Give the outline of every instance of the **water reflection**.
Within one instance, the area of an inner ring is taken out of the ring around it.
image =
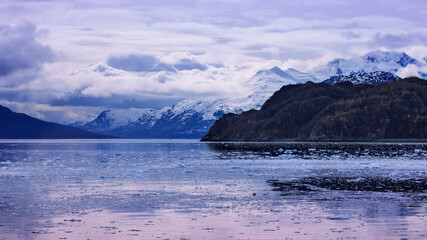
[[[200,143],[196,141],[147,140],[43,141],[0,142],[0,239],[17,239],[21,238],[52,239],[65,238],[69,239],[166,238],[218,239],[233,238],[258,239],[276,239],[286,237],[299,239],[328,238],[360,238],[365,239],[386,236],[392,239],[409,238],[422,239],[427,233],[425,229],[427,209],[425,182],[427,168],[425,144],[339,144],[250,143]],[[281,186],[287,186],[286,191],[271,191]],[[382,188],[374,187],[374,182],[383,184]],[[422,186],[416,191],[409,191],[413,187]],[[271,183],[283,183],[275,186]],[[384,185],[389,180],[392,184]]]

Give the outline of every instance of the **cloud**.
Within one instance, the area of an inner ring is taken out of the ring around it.
[[[36,26],[28,22],[22,22],[16,26],[0,25],[0,85],[9,87],[12,86],[16,86],[34,79],[42,68],[43,64],[54,61],[55,59],[55,54],[52,49],[48,46],[43,45],[37,41],[38,34],[46,35],[46,31],[37,31]]]
[[[174,64],[174,67],[180,71],[187,70],[193,70],[195,69],[203,71],[207,69],[207,66],[203,64],[193,61],[190,59],[183,59],[178,63]]]
[[[153,96],[149,94],[140,96],[136,95],[117,95],[116,94],[106,97],[98,97],[79,95],[72,96],[51,101],[49,104],[53,106],[78,106],[91,107],[114,108],[128,108],[131,106],[135,108],[159,108],[171,105],[182,99],[183,98],[177,98],[172,96],[162,95]]]
[[[360,34],[352,32],[353,31],[345,31],[340,34],[345,38],[350,40],[353,39],[358,39],[362,36]]]
[[[67,123],[65,124],[72,123],[78,121],[82,121],[86,122],[94,119],[101,111],[106,109],[102,107],[89,107],[67,106],[52,106],[48,104],[42,104],[31,102],[24,102],[10,101],[0,100],[0,105],[6,106],[13,111],[20,113],[24,113],[31,116],[41,119],[50,121],[54,118],[56,122]]]
[[[198,61],[194,55],[188,52],[175,52],[161,58],[161,61],[165,62],[167,64],[173,65],[178,71],[189,70],[197,70],[204,71],[207,69],[207,65],[203,64]]]
[[[124,71],[140,72],[151,71],[158,62],[157,58],[147,55],[143,55],[131,54],[129,55],[120,56],[116,56],[110,57],[107,61],[108,65],[117,69],[126,70]]]
[[[413,64],[408,64],[405,68],[401,68],[397,73],[396,71],[396,75],[402,78],[414,76],[419,76],[419,70],[417,65]]]
[[[108,108],[113,107],[117,108],[142,107],[160,108],[166,106],[171,105],[184,98],[203,96],[217,96],[230,93],[231,89],[237,89],[236,83],[233,79],[240,75],[235,73],[235,68],[224,68],[209,67],[205,71],[195,70],[185,70],[174,72],[169,71],[147,72],[134,72],[117,69],[103,63],[91,64],[82,68],[73,69],[61,62],[51,63],[44,69],[43,76],[29,83],[16,88],[0,88],[0,101],[10,101],[43,104],[59,107],[101,107]],[[68,71],[64,71],[63,67],[68,67]],[[52,112],[48,116],[55,116]],[[161,63],[167,65],[173,66],[167,63]]]
[[[174,72],[188,70],[197,70],[204,71],[208,68],[207,65],[203,64],[196,60],[194,56],[190,53],[180,53],[172,53],[160,59],[154,56],[142,54],[133,54],[118,56],[112,56],[108,58],[107,63],[110,66],[114,68],[131,72],[159,72],[163,71],[170,72]]]
[[[406,46],[411,45],[421,45],[425,46],[426,44],[427,35],[425,33],[421,32],[417,32],[413,33],[405,33],[393,34],[389,33],[385,34],[376,34],[375,39],[374,37],[373,43],[378,46],[382,47],[397,48]]]
[[[288,60],[289,59],[295,59],[306,60],[321,57],[321,55],[318,51],[310,50],[299,50],[290,48],[286,48],[282,47],[273,48],[269,47],[259,51],[250,51],[246,53],[248,56],[252,56],[267,59],[265,60],[274,59],[284,61]]]

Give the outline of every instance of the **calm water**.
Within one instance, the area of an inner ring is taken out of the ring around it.
[[[427,239],[427,144],[278,144],[201,143],[195,140],[30,140],[24,141],[2,140],[0,144],[0,239],[287,239]]]

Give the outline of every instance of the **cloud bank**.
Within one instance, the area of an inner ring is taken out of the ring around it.
[[[188,70],[198,70],[203,71],[207,69],[207,65],[205,65],[197,61],[191,54],[187,53],[173,53],[168,56],[164,57],[161,60],[154,56],[141,54],[133,54],[117,56],[112,56],[108,58],[107,63],[110,66],[117,69],[133,72],[159,72],[163,71],[170,72],[174,72]]]
[[[55,55],[52,49],[48,46],[43,45],[37,41],[37,36],[44,33],[44,31],[37,31],[35,25],[28,22],[22,22],[16,26],[0,25],[0,86],[16,86],[30,81],[35,78],[42,69],[43,64],[51,62],[55,59]]]

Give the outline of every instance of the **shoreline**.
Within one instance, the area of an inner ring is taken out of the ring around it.
[[[266,140],[256,140],[252,141],[240,140],[208,140],[200,139],[200,142],[204,142],[221,143],[219,142],[228,143],[351,143],[365,143],[363,144],[370,143],[376,143],[374,144],[383,143],[427,143],[427,139],[389,139],[367,140],[360,139],[356,140],[303,140],[288,139],[278,140],[272,140],[274,141]]]

